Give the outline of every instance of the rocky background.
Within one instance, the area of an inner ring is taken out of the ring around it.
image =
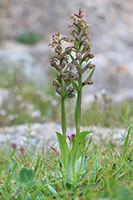
[[[93,26],[90,32],[93,38],[91,42],[92,44],[92,51],[95,55],[95,58],[91,62],[97,66],[94,74],[94,85],[85,88],[83,98],[85,103],[93,99],[95,93],[98,94],[105,92],[112,97],[114,101],[120,101],[124,99],[133,99],[133,0],[24,0],[20,1],[16,0],[1,0],[0,3],[0,71],[3,66],[8,66],[11,72],[14,67],[19,66],[21,67],[23,72],[27,77],[28,79],[32,79],[36,85],[47,87],[48,84],[52,84],[50,77],[55,75],[49,63],[49,59],[51,55],[52,51],[48,46],[48,45],[51,40],[51,35],[57,31],[58,31],[63,35],[68,35],[67,25],[71,22],[69,15],[78,11],[81,6],[86,11],[87,15],[86,21]],[[38,124],[33,125],[33,131],[31,135],[33,139],[33,143],[43,146],[38,142],[42,140],[42,136],[45,136],[46,143],[53,138],[54,142],[56,138],[55,131],[61,128],[56,124],[49,124]],[[17,127],[11,127],[4,130],[0,130],[1,135],[0,144],[6,143],[6,141],[21,143],[23,139],[25,140],[26,131],[27,125],[20,125]],[[36,44],[32,45],[27,45],[16,42],[17,37],[29,30],[34,31],[42,35],[42,40]],[[110,131],[102,128],[99,133],[104,136]],[[6,94],[0,91],[0,101],[4,101]],[[120,133],[115,135],[119,141],[122,132],[118,131]],[[69,130],[69,135],[73,130],[73,129]],[[113,140],[117,140],[114,137]]]
[[[92,44],[92,51],[95,55],[95,57],[92,61],[92,63],[96,64],[96,69],[94,77],[94,85],[85,89],[84,93],[86,98],[89,98],[89,94],[97,93],[104,90],[108,94],[114,96],[116,100],[121,100],[124,98],[133,98],[133,0],[84,0],[85,1],[77,0],[25,0],[21,1],[15,0],[1,0],[0,5],[0,35],[1,39],[0,52],[0,67],[8,60],[13,67],[17,63],[21,63],[25,73],[30,77],[34,77],[35,82],[39,84],[43,83],[47,84],[49,75],[51,74],[51,67],[49,63],[49,58],[51,54],[51,49],[47,47],[51,39],[51,35],[57,31],[58,31],[63,35],[68,35],[67,25],[71,22],[69,15],[78,11],[79,7],[85,10],[87,14],[87,22],[92,25],[92,29],[90,32],[93,38],[91,42]],[[43,39],[38,44],[30,46],[16,43],[14,39],[27,30],[33,30],[42,35]]]

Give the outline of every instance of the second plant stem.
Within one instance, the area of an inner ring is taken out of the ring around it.
[[[63,83],[62,84],[61,93],[62,91],[61,98],[61,125],[64,138],[66,139],[66,134],[67,126],[67,122],[65,108],[65,99],[64,92],[65,94],[64,88],[65,90]]]
[[[75,110],[75,117],[76,131],[76,136],[79,132],[80,134],[80,130],[81,118],[81,105],[82,91],[82,77],[80,73],[78,83],[79,89],[77,93],[76,105]]]

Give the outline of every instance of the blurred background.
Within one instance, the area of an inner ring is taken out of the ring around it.
[[[68,32],[67,25],[71,22],[69,15],[78,11],[80,7],[85,10],[87,15],[86,21],[93,26],[89,32],[93,39],[91,40],[92,46],[92,51],[96,57],[91,62],[96,65],[96,68],[93,79],[94,83],[92,86],[85,87],[83,95],[83,103],[86,104],[91,101],[96,101],[97,98],[104,98],[104,103],[108,103],[108,98],[112,98],[112,102],[120,102],[125,100],[132,105],[133,95],[133,0],[47,0],[24,0],[20,1],[16,0],[1,0],[0,3],[0,102],[1,108],[0,112],[2,124],[23,123],[29,121],[34,122],[33,118],[37,121],[40,116],[44,116],[42,122],[53,116],[53,113],[57,106],[56,98],[58,98],[55,94],[52,88],[52,80],[55,76],[55,72],[49,63],[49,59],[52,53],[52,51],[48,45],[51,40],[52,34],[58,31],[63,35],[67,36]],[[24,116],[27,109],[29,110],[32,120]],[[13,102],[21,111],[18,115],[18,110],[14,111]],[[52,102],[53,109],[51,114],[46,110],[50,107]],[[20,115],[26,121],[18,120]],[[13,123],[7,123],[6,121],[7,115],[9,120]],[[38,109],[37,104],[43,106]],[[33,85],[37,88],[35,93]],[[38,95],[39,99],[35,96]],[[128,117],[129,113],[126,114]],[[10,98],[10,103],[8,102]],[[93,119],[90,123],[94,121]]]

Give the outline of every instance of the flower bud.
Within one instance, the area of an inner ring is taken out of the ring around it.
[[[54,79],[53,82],[52,86],[53,85],[54,86],[58,84],[58,80],[56,79]]]
[[[73,79],[76,80],[80,77],[79,76],[78,71],[77,73],[73,75]]]
[[[70,66],[70,70],[72,70],[76,67],[75,63],[71,63]]]
[[[82,75],[87,69],[91,69],[96,66],[93,64],[87,64],[86,66],[82,68]]]
[[[23,154],[24,153],[25,149],[22,147],[18,150]]]
[[[63,78],[61,77],[65,77],[69,74],[65,73],[63,73],[58,77]]]
[[[81,10],[80,8],[79,13],[79,17],[81,17],[81,18],[85,16],[87,16],[85,10]]]
[[[68,94],[73,93],[71,92],[75,92],[74,91],[73,87],[70,86],[67,91]]]
[[[62,42],[62,40],[66,42],[70,42],[70,39],[67,37],[62,37],[61,40]]]
[[[55,86],[56,91],[60,96],[61,92],[61,89],[59,84]]]
[[[93,38],[92,37],[90,34],[85,34],[85,36],[84,34],[85,38],[89,40]]]
[[[92,85],[93,83],[93,81],[89,79],[90,80],[85,80],[87,81],[82,82],[82,86],[87,85]]]
[[[71,135],[71,138],[72,142],[75,136],[76,138],[76,135],[74,134]]]
[[[61,89],[59,88],[61,88],[60,84],[59,84],[57,79],[54,79],[53,84],[54,87],[55,85],[56,92],[59,94],[61,94]]]
[[[82,41],[82,43],[83,45],[88,47],[92,45],[91,44],[88,40],[86,40]]]
[[[70,81],[71,77],[69,76],[65,78],[64,81],[66,82]]]
[[[74,93],[72,93],[66,96],[69,98],[75,98],[76,95]]]
[[[52,38],[55,40],[58,40],[59,38],[59,32],[55,32],[57,33],[53,34]]]
[[[69,17],[72,19],[76,18],[75,17],[75,14],[71,14]]]
[[[93,68],[96,66],[93,64],[88,64],[87,67],[88,68],[92,69]]]
[[[73,29],[69,31],[69,34],[73,36],[76,34],[78,37],[78,31],[74,29]]]
[[[76,135],[75,134],[71,134],[71,136],[67,136],[70,142],[71,144],[73,140]]]
[[[52,67],[54,67],[60,72],[61,71],[60,67],[56,64],[57,63],[52,61],[50,62]]]
[[[77,51],[76,56],[78,60],[82,57],[82,54],[79,52],[78,53]]]
[[[13,149],[16,149],[17,147],[16,143],[12,143],[11,146]]]
[[[65,66],[65,61],[63,61],[62,64],[62,70]]]
[[[90,53],[88,55],[89,58],[94,58],[94,54]]]

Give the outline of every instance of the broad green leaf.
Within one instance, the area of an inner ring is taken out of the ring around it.
[[[60,133],[56,132],[57,138],[58,138],[59,146],[61,153],[61,163],[63,167],[64,172],[65,171],[68,161],[69,153],[69,149],[67,143],[65,139]]]
[[[85,173],[85,172],[87,168],[87,158],[84,156],[85,157],[81,156],[80,157],[77,161],[76,166],[77,164],[76,170],[77,168],[77,173]]]
[[[19,179],[21,182],[22,183],[26,183],[32,181],[34,176],[34,173],[32,169],[27,170],[26,168],[22,168],[19,174]]]
[[[84,173],[87,169],[87,157],[84,156],[83,159],[81,171],[82,172]]]
[[[34,171],[31,169],[27,170],[26,168],[22,168],[19,173],[19,177],[17,177],[17,176],[14,172],[13,174],[16,179],[19,183],[20,184],[24,187],[30,186],[36,183],[35,182],[34,180],[33,182],[34,175]]]
[[[80,132],[79,134],[74,137],[73,142],[73,147],[71,151],[70,152],[70,157],[72,161],[73,166],[75,166],[76,162],[79,158],[81,156],[83,156],[82,151],[84,150],[86,143],[87,140],[85,140],[85,136],[88,134],[92,133],[92,131],[83,131],[85,132]]]
[[[66,175],[68,179],[68,183],[70,183],[70,184],[74,182],[72,181],[73,177],[73,167],[72,162],[70,157],[69,155],[68,162],[66,168]]]

